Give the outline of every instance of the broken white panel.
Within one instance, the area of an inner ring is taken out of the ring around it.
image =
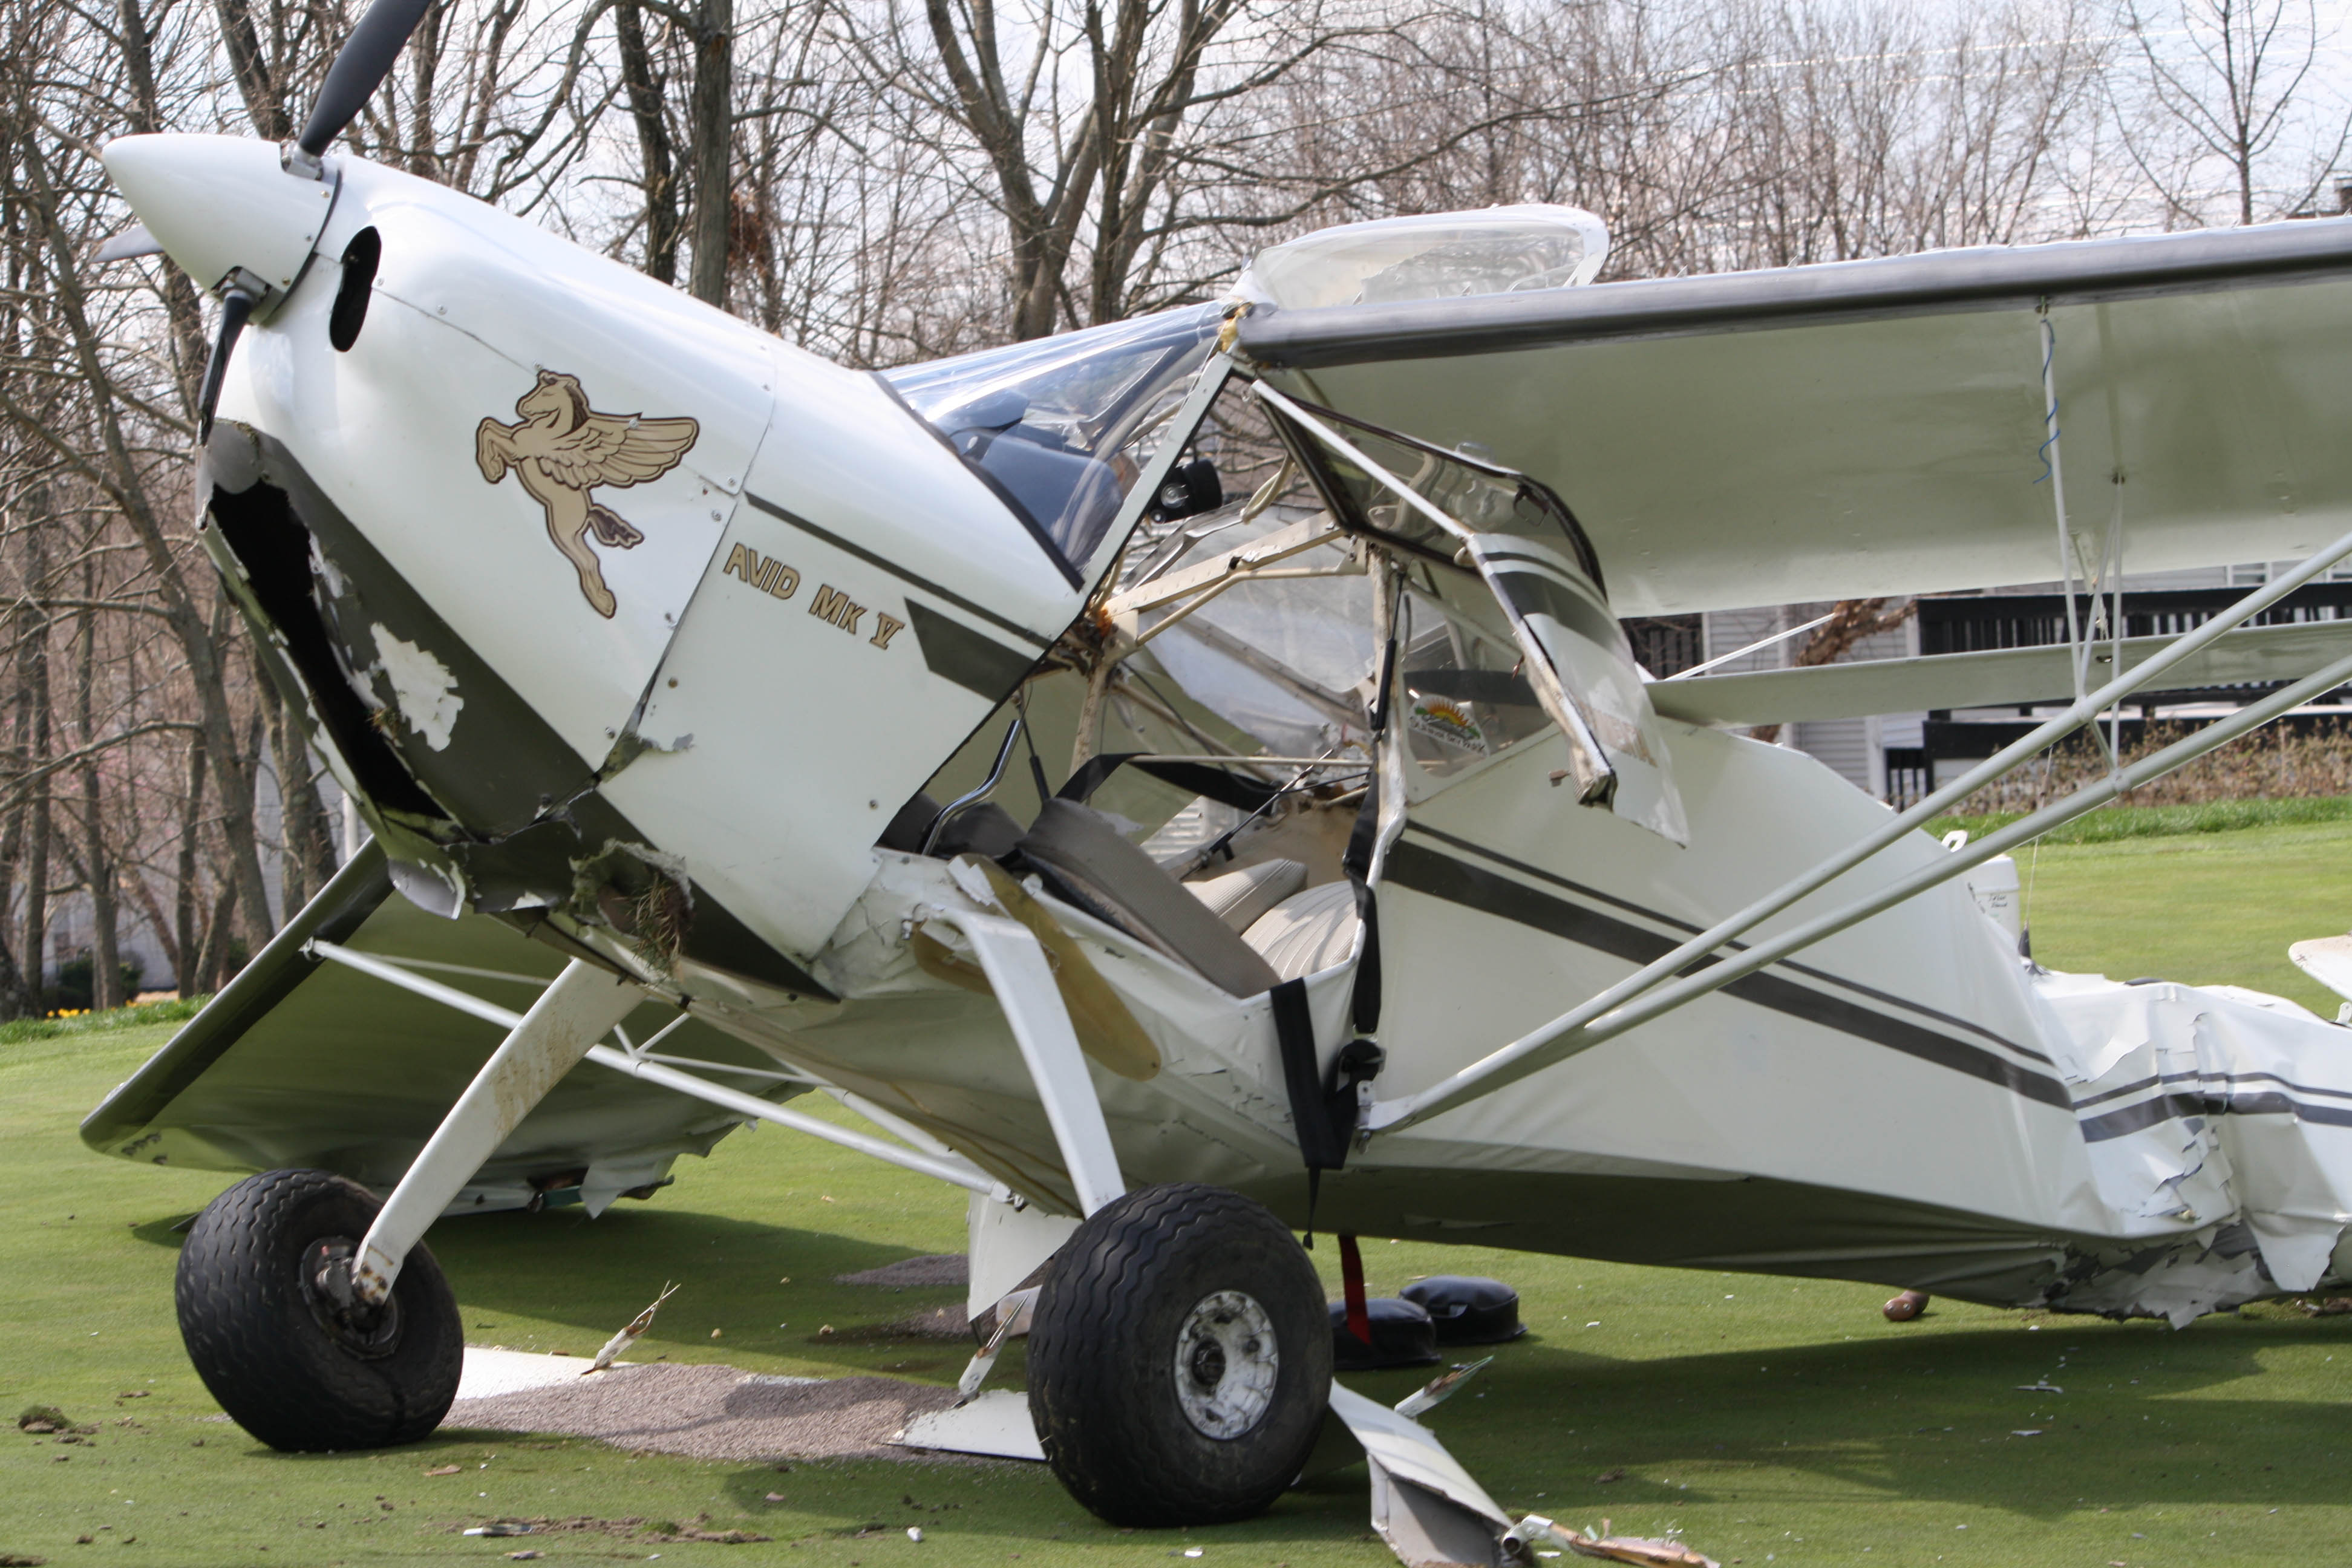
[[[1032,1420],[1026,1392],[991,1389],[957,1406],[916,1416],[892,1440],[903,1447],[1034,1461],[1045,1458]]]
[[[2036,979],[2036,992],[2063,1026],[2058,1034],[2098,1195],[2124,1222],[2125,1239],[2115,1250],[2081,1258],[2049,1291],[2050,1304],[2074,1310],[2160,1315],[2181,1326],[2198,1315],[2275,1293],[2304,1291],[2344,1277],[2336,1255],[2352,1220],[2352,1058],[2341,1030],[2287,1001],[2235,989],[2158,983],[2120,986],[2094,977],[2053,974]]]
[[[2352,999],[2352,934],[2310,940],[2292,944],[2288,950],[2291,960],[2314,979],[2344,998]]]
[[[1370,1472],[1371,1525],[1407,1568],[1494,1568],[1507,1561],[1501,1542],[1514,1522],[1429,1430],[1406,1415],[1335,1383],[1330,1390],[1330,1407],[1363,1447]]]
[[[1080,1221],[1071,1216],[1051,1215],[1034,1205],[1017,1205],[1005,1195],[971,1194],[968,1205],[969,1279],[967,1313],[973,1321],[1024,1281],[1074,1234]]]

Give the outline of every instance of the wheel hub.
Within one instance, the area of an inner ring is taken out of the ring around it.
[[[389,1355],[397,1348],[401,1335],[397,1297],[387,1297],[381,1306],[371,1306],[357,1296],[352,1272],[357,1244],[346,1237],[333,1237],[314,1241],[304,1252],[299,1274],[303,1294],[314,1318],[338,1343],[354,1353],[370,1359]]]
[[[1205,1297],[1192,1308],[1179,1331],[1173,1371],[1179,1403],[1191,1425],[1205,1436],[1223,1442],[1242,1436],[1257,1426],[1273,1403],[1279,1368],[1278,1346],[1271,1320],[1264,1306],[1244,1292],[1225,1289]]]

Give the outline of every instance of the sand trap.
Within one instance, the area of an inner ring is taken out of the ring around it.
[[[746,1461],[799,1458],[916,1458],[887,1441],[915,1415],[948,1408],[955,1391],[875,1376],[817,1380],[750,1374],[730,1366],[638,1365],[583,1377],[581,1360],[469,1350],[463,1394],[478,1386],[499,1391],[458,1399],[444,1420],[444,1427],[544,1433],[595,1438],[626,1448],[671,1453],[701,1459]],[[552,1368],[516,1366],[509,1358],[555,1364]]]

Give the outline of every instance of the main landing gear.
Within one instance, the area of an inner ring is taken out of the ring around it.
[[[242,1427],[274,1448],[295,1451],[370,1448],[417,1441],[435,1430],[455,1397],[462,1367],[462,1328],[455,1296],[426,1247],[414,1247],[388,1297],[378,1306],[358,1300],[352,1288],[351,1260],[380,1210],[372,1194],[342,1177],[315,1170],[279,1170],[247,1178],[220,1195],[196,1218],[181,1254],[174,1285],[178,1317],[191,1359],[209,1392]]]
[[[1028,1352],[1030,1409],[1040,1443],[1055,1472],[1077,1501],[1106,1521],[1129,1527],[1221,1523],[1261,1513],[1297,1479],[1321,1429],[1331,1381],[1331,1343],[1321,1282],[1294,1235],[1263,1205],[1223,1188],[1173,1183],[1132,1191],[1095,1211],[1058,1253],[1038,1296]]]

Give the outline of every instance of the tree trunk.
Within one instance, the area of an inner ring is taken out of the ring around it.
[[[181,816],[181,832],[175,868],[174,926],[178,953],[174,973],[177,989],[183,999],[197,994],[201,985],[200,947],[205,939],[201,924],[200,891],[196,880],[199,837],[207,770],[203,734],[199,732],[190,740],[186,763],[185,795]]]
[[[622,0],[614,7],[614,24],[623,79],[639,148],[646,227],[645,271],[661,282],[675,284],[680,229],[677,183],[667,111],[665,83],[656,70],[645,36],[642,8],[632,0]]]
[[[700,0],[695,10],[695,71],[689,107],[693,195],[692,258],[689,291],[698,300],[724,310],[728,301],[729,238],[731,221],[733,0]]]
[[[81,786],[85,876],[91,907],[92,1010],[105,1010],[121,1005],[123,999],[118,944],[118,904],[114,868],[106,842],[104,801],[95,747],[98,740],[94,699],[96,657],[96,612],[85,608],[79,616],[76,649],[76,721],[81,746],[92,752],[78,766]],[[94,602],[97,596],[96,561],[85,559],[82,575],[84,602]]]
[[[228,695],[224,642],[207,626],[172,541],[146,490],[143,476],[124,430],[111,380],[100,355],[100,336],[89,319],[77,255],[63,226],[39,137],[18,141],[19,164],[38,210],[30,215],[48,252],[49,297],[68,336],[75,364],[95,416],[97,454],[75,458],[78,467],[104,490],[141,543],[153,575],[164,618],[179,643],[194,692],[222,805],[222,822],[248,946],[257,952],[272,932],[252,818],[253,784],[239,747]]]

